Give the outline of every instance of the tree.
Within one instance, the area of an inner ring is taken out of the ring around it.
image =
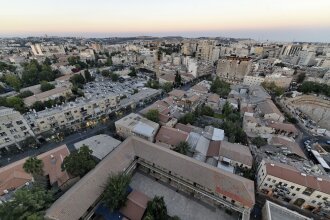
[[[162,85],[162,89],[167,93],[171,91],[173,88],[173,84],[169,82],[167,82]]]
[[[76,74],[70,78],[70,81],[73,85],[79,87],[77,88],[82,88],[83,86],[86,82],[85,78],[80,74]]]
[[[145,85],[147,87],[155,89],[159,89],[160,85],[159,87],[159,81],[154,80],[150,79],[149,79]]]
[[[123,173],[119,173],[119,174],[109,176],[108,181],[105,187],[105,189],[103,195],[103,200],[108,208],[112,211],[116,210],[125,205],[127,198],[128,194],[128,190],[129,184],[131,180],[131,177]]]
[[[82,177],[83,176],[88,172],[95,167],[96,163],[93,158],[92,153],[93,151],[89,149],[89,147],[85,145],[84,145],[77,151],[72,153],[68,156],[64,158],[64,160],[62,164],[62,170],[65,170],[74,176],[78,176]]]
[[[85,70],[84,73],[85,78],[86,82],[89,82],[94,81],[94,78],[93,78],[88,70]]]
[[[146,216],[152,217],[151,219],[163,220],[167,220],[168,218],[167,212],[167,208],[163,197],[155,196],[152,200],[148,202],[146,212]]]
[[[43,63],[43,64],[51,66],[50,65],[52,64],[50,59],[47,57],[46,57]]]
[[[262,138],[259,136],[255,138],[253,138],[251,142],[259,148],[262,146],[266,145],[267,143],[266,139]]]
[[[22,98],[15,96],[11,97],[7,97],[6,100],[6,104],[7,102],[6,106],[12,108],[13,108],[17,111],[21,112],[21,113],[25,112],[26,109],[25,108],[24,102],[23,102]]]
[[[24,171],[33,175],[42,175],[43,173],[43,164],[42,160],[41,160],[34,156],[35,157],[31,157],[26,160],[23,166],[23,169],[26,170]]]
[[[181,75],[177,72],[175,75],[175,83],[177,86],[181,85],[181,80],[182,82]]]
[[[50,90],[55,88],[56,87],[52,84],[46,81],[41,81],[40,86],[40,90],[43,92]]]
[[[111,73],[110,78],[111,76],[111,80],[115,82],[119,80],[119,75],[115,73]]]
[[[114,65],[113,64],[112,59],[111,57],[108,57],[106,62],[105,65],[110,66]]]
[[[271,92],[277,96],[280,96],[285,92],[284,88],[277,86],[276,85],[274,82],[264,82],[260,84],[267,90]]]
[[[4,77],[4,82],[13,88],[17,91],[22,87],[22,83],[19,77],[15,75],[11,74],[6,74]]]
[[[190,148],[189,143],[185,141],[181,141],[174,149],[174,151],[175,151],[181,154],[187,155],[188,151],[189,153]]]
[[[231,91],[230,86],[230,84],[222,80],[217,76],[215,80],[212,83],[210,89],[210,91],[217,94],[222,97],[227,97],[230,91]]]
[[[157,123],[159,122],[159,111],[156,109],[151,109],[146,113],[145,117],[150,120]]]
[[[301,83],[305,80],[306,76],[306,74],[307,73],[303,72],[299,74],[297,78],[297,83]]]
[[[179,122],[185,124],[192,124],[194,123],[196,119],[195,115],[191,112],[187,112],[189,113],[186,113],[183,117],[179,119]]]
[[[20,98],[24,98],[29,97],[35,94],[29,90],[27,90],[22,92],[17,96]]]
[[[201,114],[204,115],[212,117],[214,116],[214,111],[211,107],[207,106],[203,106],[201,109]]]
[[[226,101],[223,107],[222,112],[224,115],[226,117],[233,112],[233,108],[232,107],[228,101]]]
[[[130,72],[128,75],[132,77],[136,77],[137,75],[136,69],[133,67],[131,67]]]
[[[1,219],[16,219],[21,220],[25,219],[28,220],[43,219],[44,213],[47,208],[53,203],[54,199],[53,192],[44,189],[39,187],[33,187],[31,189],[23,188],[16,191],[11,200],[4,202],[0,204],[0,213]]]

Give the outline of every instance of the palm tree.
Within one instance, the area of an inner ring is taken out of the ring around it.
[[[147,205],[146,217],[149,219],[152,219],[151,216],[155,219],[160,220],[167,220],[168,218],[167,212],[167,208],[163,197],[155,196],[152,201],[149,201]]]
[[[108,182],[105,188],[105,190],[103,194],[103,200],[108,208],[113,211],[114,210],[116,210],[125,205],[127,199],[128,193],[127,189],[128,189],[131,178],[131,177],[123,173],[120,173],[116,175],[111,175],[108,180]]]
[[[38,158],[34,156],[29,158],[28,158],[25,163],[24,162],[23,168],[26,172],[31,174],[34,175],[42,175],[43,173],[43,164],[42,160],[38,159]]]
[[[184,141],[182,141],[174,148],[174,152],[175,151],[182,154],[187,155],[188,151],[190,150],[190,146],[189,146],[188,142]]]

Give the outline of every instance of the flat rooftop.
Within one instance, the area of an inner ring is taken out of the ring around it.
[[[287,208],[276,204],[267,200],[265,204],[265,208],[266,210],[265,215],[268,215],[268,220],[311,220],[311,218],[309,218],[291,210],[287,209]],[[266,219],[264,215],[263,217]]]

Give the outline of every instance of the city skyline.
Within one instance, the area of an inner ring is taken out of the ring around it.
[[[330,15],[327,10],[330,6],[330,1],[320,0],[316,4],[306,0],[299,1],[295,0],[289,1],[280,0],[275,2],[271,1],[254,0],[249,2],[240,0],[234,2],[224,1],[185,1],[176,2],[172,0],[160,3],[148,0],[138,2],[130,0],[121,2],[99,0],[95,1],[43,1],[37,0],[32,3],[18,0],[3,3],[0,12],[0,20],[2,20],[0,31],[0,37],[53,35],[60,36],[105,37],[120,36],[118,37],[145,35],[152,36],[168,36],[179,35],[185,37],[214,37],[218,36],[227,37],[233,37],[252,38],[256,40],[285,41],[309,41],[326,42],[330,37]]]

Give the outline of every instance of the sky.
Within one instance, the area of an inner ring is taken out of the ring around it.
[[[197,0],[62,0],[2,0],[0,10],[0,36],[4,37],[19,36],[38,36],[47,35],[87,37],[139,36],[143,35],[154,36],[162,36],[207,37],[233,37],[252,38],[256,40],[305,41],[330,42],[330,0]]]

